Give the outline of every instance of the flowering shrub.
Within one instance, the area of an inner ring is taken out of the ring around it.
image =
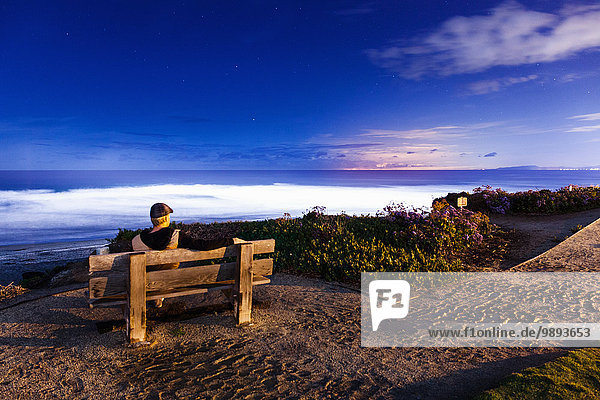
[[[585,210],[600,207],[600,188],[594,186],[584,187],[570,185],[555,191],[545,190],[535,191],[531,190],[523,192],[509,193],[501,189],[493,189],[489,186],[474,189],[473,194],[463,193],[459,194],[468,197],[468,208],[475,211],[493,212],[498,214],[515,213],[528,213],[549,214],[564,213]],[[454,204],[456,200],[457,194],[450,194],[443,199]],[[442,200],[437,198],[434,202]]]
[[[299,218],[291,218],[288,214],[281,218],[267,220],[202,224],[176,224],[177,228],[182,229],[197,237],[235,236],[249,240],[272,238],[276,240],[275,265],[279,271],[295,271],[319,276],[331,280],[360,280],[360,271],[452,271],[461,269],[463,256],[483,246],[484,240],[490,237],[493,229],[487,216],[478,212],[456,209],[441,200],[429,213],[419,209],[409,210],[400,204],[391,204],[374,216],[350,216],[345,214],[327,215],[323,207],[315,207]],[[129,240],[138,232],[120,230],[117,239]]]
[[[276,240],[275,263],[279,269],[313,273],[327,279],[338,280],[359,280],[361,271],[452,271],[461,269],[461,258],[467,251],[477,248],[493,230],[486,215],[465,210],[458,210],[446,204],[440,204],[428,214],[422,210],[408,210],[403,205],[392,204],[375,216],[326,215],[323,209],[313,209],[300,218],[288,218],[240,223],[239,237],[249,239],[272,238]]]
[[[509,198],[510,194],[506,192],[501,189],[491,190],[491,187],[485,189],[477,188],[473,191],[476,193],[481,193],[481,194],[488,209],[494,213],[505,214],[509,211],[511,207],[511,203]]]

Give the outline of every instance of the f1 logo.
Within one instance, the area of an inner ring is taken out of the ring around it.
[[[401,280],[375,280],[369,283],[369,289],[370,307],[372,322],[372,327],[373,331],[377,330],[382,320],[387,319],[401,319],[406,317],[409,311],[410,291],[410,285],[407,281]]]

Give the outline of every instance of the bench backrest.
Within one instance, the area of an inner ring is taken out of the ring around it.
[[[153,291],[162,292],[191,286],[215,284],[233,284],[237,261],[225,263],[192,267],[182,267],[172,270],[151,271],[146,273],[146,289],[149,293]],[[94,255],[89,257],[89,270],[90,274],[89,287],[90,300],[99,299],[122,299],[126,298],[131,256],[140,252],[129,252],[103,255]],[[144,252],[146,266],[181,262],[189,262],[218,259],[238,256],[239,248],[235,245],[207,251],[180,249]],[[252,260],[252,274],[256,277],[262,277],[273,274],[273,258]],[[274,252],[275,239],[248,241],[253,245],[253,255]]]

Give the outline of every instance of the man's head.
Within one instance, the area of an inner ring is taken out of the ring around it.
[[[174,211],[166,204],[164,203],[155,203],[150,210],[150,215],[153,226],[168,225],[170,224],[170,215],[168,215]]]

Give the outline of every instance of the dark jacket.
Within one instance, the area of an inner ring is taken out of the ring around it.
[[[184,248],[200,250],[210,250],[231,245],[234,243],[232,238],[224,238],[209,240],[194,238],[184,232],[168,227],[152,232],[150,228],[143,231],[132,240],[133,251],[163,250],[167,249]],[[149,271],[171,269],[178,268],[179,263],[174,263],[170,264],[163,264],[150,266],[146,269]]]
[[[200,250],[210,250],[231,245],[233,244],[233,238],[223,238],[208,240],[194,238],[182,231],[181,231],[168,227],[152,233],[150,228],[143,231],[140,235],[140,239],[145,245],[154,250],[163,250],[167,248],[184,248]],[[169,246],[176,232],[178,232],[178,238],[177,245],[174,247]]]

